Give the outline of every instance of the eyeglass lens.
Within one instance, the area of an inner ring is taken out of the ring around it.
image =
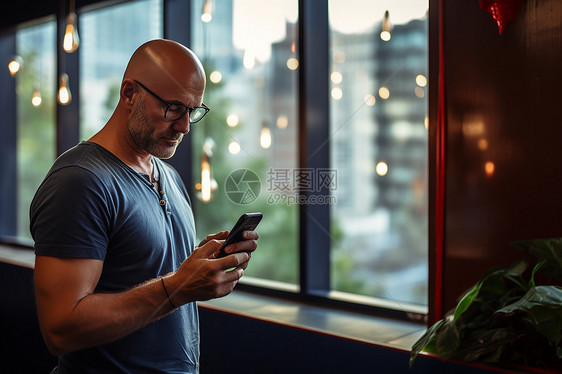
[[[182,117],[189,109],[184,106],[173,105],[168,108],[165,115],[166,119],[171,121],[176,120]],[[195,123],[203,118],[207,111],[204,107],[198,107],[192,108],[189,112],[189,118],[191,123]]]

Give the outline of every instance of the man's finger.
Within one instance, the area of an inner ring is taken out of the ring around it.
[[[220,247],[224,242],[224,240],[211,239],[203,245],[199,247],[197,247],[195,251],[203,257],[209,258],[210,257],[216,252],[218,251]]]

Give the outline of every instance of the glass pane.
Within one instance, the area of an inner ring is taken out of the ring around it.
[[[426,0],[381,1],[359,0],[330,0],[331,84],[331,164],[338,170],[337,203],[331,206],[332,225],[332,290],[382,299],[402,310],[406,303],[427,305],[428,242],[427,171],[427,129],[428,25]]]
[[[133,52],[143,43],[154,38],[161,38],[163,33],[162,18],[162,0],[138,0],[81,14],[79,29],[81,43],[79,48],[80,58],[80,139],[88,139],[103,127],[113,112],[119,100],[119,90],[124,71]]]
[[[56,77],[56,22],[49,22],[38,25],[18,30],[16,37],[16,46],[18,55],[23,58],[23,68],[16,76],[17,114],[17,180],[18,228],[18,236],[22,237],[31,238],[29,230],[29,207],[34,194],[56,157],[55,139]]]
[[[297,136],[298,56],[296,52],[298,7],[297,1],[274,0],[263,6],[260,1],[215,1],[208,22],[202,22],[204,10],[203,1],[194,1],[192,8],[192,29],[193,50],[201,59],[207,74],[207,86],[204,101],[211,109],[208,115],[193,127],[190,135],[193,140],[193,171],[199,198],[194,202],[199,240],[211,233],[229,229],[243,212],[262,211],[264,217],[259,227],[260,243],[243,280],[254,282],[257,278],[294,285],[298,283],[298,207],[295,202],[291,184],[284,176],[293,173],[297,166]],[[210,176],[205,172],[210,158]],[[212,199],[208,200],[209,185]]]

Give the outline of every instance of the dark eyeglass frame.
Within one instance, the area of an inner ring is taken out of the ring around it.
[[[205,116],[211,109],[203,103],[199,106],[189,107],[183,104],[179,103],[170,103],[166,101],[160,97],[140,82],[136,80],[133,80],[150,94],[165,105],[166,105],[166,109],[164,115],[165,120],[171,122],[176,121],[182,118],[185,114],[189,112],[189,118],[190,124],[194,124],[198,122],[205,117]],[[168,112],[171,106],[182,107],[185,109],[179,116],[172,119],[168,118]],[[197,109],[202,109],[205,111],[200,117],[193,121],[190,114]]]

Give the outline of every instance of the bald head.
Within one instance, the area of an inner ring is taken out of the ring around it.
[[[177,91],[182,91],[186,94],[198,96],[202,96],[205,88],[205,73],[200,61],[193,52],[181,44],[171,40],[157,39],[145,43],[138,48],[134,53],[131,58],[124,74],[124,79],[128,79],[137,80],[150,87],[158,92]]]

